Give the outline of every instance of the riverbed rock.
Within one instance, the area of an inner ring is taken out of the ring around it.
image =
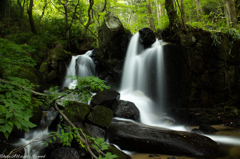
[[[50,159],[79,159],[80,157],[80,155],[79,155],[77,150],[73,148],[69,147],[62,147],[55,149],[51,154]]]
[[[199,130],[205,133],[209,134],[219,131],[209,125],[207,124],[202,124],[199,126]]]
[[[97,105],[99,106],[95,106],[91,112],[88,116],[87,118],[90,123],[97,125],[104,128],[108,128],[111,123],[112,117],[113,117],[113,113],[111,109],[107,108],[108,107],[101,106]]]
[[[107,150],[103,151],[106,152],[104,153],[111,152],[111,154],[114,154],[118,156],[116,159],[131,159],[131,156],[128,155],[121,151],[117,148],[115,148],[117,147],[113,145],[109,145]]]
[[[91,105],[94,106],[99,105],[104,106],[110,108],[112,107],[113,102],[114,102],[119,99],[120,99],[120,93],[114,90],[105,90],[103,91],[98,93],[94,96],[93,97],[91,101]]]
[[[181,155],[204,156],[216,152],[218,149],[218,144],[214,141],[207,137],[193,133],[186,132],[180,131],[175,131],[167,129],[152,127],[144,125],[140,125],[139,123],[135,123],[127,121],[119,121],[113,120],[113,121],[109,128],[109,142],[112,143],[117,144],[120,148],[125,150],[136,151],[144,153],[157,153],[162,154]]]
[[[85,129],[89,132],[91,136],[95,138],[100,138],[98,137],[103,138],[105,137],[105,130],[97,126],[85,123],[84,126]]]
[[[154,32],[149,28],[144,28],[140,30],[139,31],[139,35],[140,33],[139,38],[140,41],[144,46],[146,48],[148,47],[151,46],[151,44],[153,44],[156,40]]]
[[[140,113],[138,109],[134,103],[127,101],[122,100],[118,100],[114,102],[112,106],[112,109],[115,117],[119,117],[123,118],[130,119],[137,121],[139,121],[140,117]]]

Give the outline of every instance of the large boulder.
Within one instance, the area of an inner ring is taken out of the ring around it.
[[[117,16],[112,12],[108,12],[104,17],[104,21],[103,25],[99,28],[98,36],[99,34],[99,47],[102,52],[104,52],[104,55],[107,56],[119,56],[115,53],[117,52],[111,52],[115,50],[114,47],[114,41],[118,41],[119,35],[126,33],[121,22]],[[107,50],[107,51],[105,50],[106,48]]]
[[[111,12],[105,15],[103,25],[98,28],[99,46],[99,50],[94,50],[93,54],[93,58],[96,65],[98,76],[103,80],[107,81],[107,84],[113,88],[117,88],[119,86],[122,73],[122,69],[124,64],[124,60],[128,46],[129,40],[130,42],[131,35],[130,33],[126,33],[124,28],[118,17]]]
[[[109,108],[111,108],[113,103],[114,102],[119,99],[120,99],[120,93],[114,90],[105,90],[103,91],[98,93],[94,96],[93,97],[91,101],[91,105],[95,106],[98,105],[105,106]]]
[[[137,121],[139,121],[140,117],[140,113],[138,109],[134,103],[128,101],[118,100],[117,101],[116,100],[112,106],[112,108],[114,115],[114,116],[123,118],[130,119]]]
[[[167,129],[163,129],[155,127],[151,127],[130,122],[113,120],[113,121],[109,128],[109,142],[116,144],[122,149],[139,152],[146,153],[157,153],[162,154],[181,155],[204,156],[216,152],[218,149],[218,144],[209,138],[198,134],[180,131],[175,131]]]
[[[144,28],[140,30],[139,31],[139,35],[140,33],[139,39],[140,41],[144,46],[146,48],[150,46],[152,45],[150,44],[153,44],[156,40],[154,32],[149,28]]]
[[[74,101],[70,101],[65,107],[64,114],[73,122],[80,121],[84,122],[86,117],[90,112],[91,106],[87,104],[81,103]]]
[[[103,151],[106,152],[104,153],[111,152],[111,154],[113,154],[117,155],[117,158],[115,159],[131,159],[131,157],[123,152],[121,151],[113,145],[109,145],[107,150]]]
[[[91,112],[88,116],[87,118],[89,122],[90,121],[93,124],[97,125],[104,128],[108,128],[111,123],[111,122],[113,115],[113,114],[112,110],[106,107],[102,106],[95,106]]]

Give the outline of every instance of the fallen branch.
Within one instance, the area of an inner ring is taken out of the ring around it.
[[[80,140],[86,147],[88,151],[94,159],[98,159],[98,157],[93,153],[91,149],[93,149],[97,150],[91,146],[88,142],[86,137],[82,131],[80,129],[81,134],[85,137],[83,138],[78,132],[77,135]],[[69,124],[72,128],[77,128],[67,117],[58,107],[56,101],[55,101],[54,105],[56,109]],[[103,154],[105,157],[105,155],[102,151],[101,154]]]

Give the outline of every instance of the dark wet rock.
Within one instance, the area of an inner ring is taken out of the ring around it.
[[[64,113],[72,122],[79,121],[85,121],[86,116],[90,113],[91,105],[86,104],[77,102],[75,101],[71,101],[65,106],[65,110]]]
[[[116,100],[112,106],[112,109],[115,117],[119,117],[123,118],[130,119],[137,121],[139,121],[140,115],[140,113],[138,109],[134,103],[128,101],[118,100],[117,101]]]
[[[73,148],[69,147],[60,147],[62,148],[58,148],[54,150],[51,154],[50,158],[53,159],[79,159],[80,157],[77,150]]]
[[[152,155],[149,155],[149,157],[159,157],[159,155],[154,154],[150,154]]]
[[[90,123],[97,125],[101,127],[108,128],[111,123],[112,117],[113,117],[113,113],[111,109],[108,108],[103,106],[98,106],[98,105],[94,107],[90,114],[89,114],[87,118]]]
[[[98,93],[94,96],[93,97],[91,101],[91,105],[94,106],[98,105],[105,106],[109,108],[111,108],[114,101],[115,101],[119,99],[120,99],[120,93],[116,91],[112,90],[105,90],[103,91]]]
[[[205,133],[209,134],[219,131],[209,125],[207,124],[202,124],[199,126],[199,130]]]
[[[111,57],[113,56],[117,57],[118,55],[118,54],[111,51],[116,50],[115,48],[116,44],[122,44],[118,42],[121,41],[121,34],[124,34],[125,32],[125,31],[121,22],[117,16],[112,12],[108,12],[104,17],[104,22],[102,26],[100,27],[98,32],[99,38],[99,47],[102,52],[104,52],[104,55],[107,56]],[[106,47],[109,50],[105,50]],[[119,53],[119,50],[118,51]]]
[[[99,49],[94,49],[93,55],[93,59],[97,69],[96,70],[100,79],[107,81],[107,84],[113,88],[117,88],[119,86],[121,77],[122,75],[122,71],[127,48],[128,48],[128,44],[130,40],[131,34],[129,34],[125,33],[125,29],[124,29],[122,24],[115,14],[114,16],[112,12],[105,14],[103,25],[98,28],[99,45]]]
[[[164,154],[181,155],[185,155],[202,156],[216,152],[218,149],[218,144],[214,141],[207,137],[193,133],[164,129],[153,127],[148,127],[148,126],[130,122],[113,120],[113,121],[109,128],[109,142],[116,144],[122,149],[133,151],[136,151],[144,153],[157,153]]]
[[[104,151],[105,153],[110,152],[112,153],[110,154],[116,154],[118,157],[115,159],[131,159],[131,157],[123,152],[121,151],[113,145],[109,145],[108,149]]]
[[[145,48],[151,46],[151,44],[153,44],[156,40],[154,32],[149,28],[144,28],[140,30],[139,31],[140,36],[139,38],[140,42],[144,45]]]
[[[220,109],[196,109],[178,108],[173,108],[175,109],[168,110],[168,115],[174,118],[176,122],[176,124],[182,124],[194,126],[202,124],[207,124],[211,125],[222,124],[223,120],[220,118],[219,117],[218,113],[222,112],[222,110]]]
[[[194,133],[200,134],[204,134],[205,133],[200,130],[196,128],[194,128],[194,130],[193,128],[191,132]]]
[[[89,132],[92,137],[96,138],[100,137],[101,138],[105,138],[105,130],[97,126],[92,125],[88,124],[85,123],[84,125],[85,129]]]
[[[47,75],[49,72],[49,67],[47,63],[48,62],[42,62],[42,64],[40,66],[39,70],[43,75],[47,76]]]
[[[172,157],[168,157],[167,159],[176,159],[173,155]]]
[[[55,110],[51,110],[49,111],[43,111],[42,114],[42,118],[40,123],[38,127],[38,129],[43,130],[49,127],[56,118],[59,113],[59,112]]]
[[[41,120],[42,112],[39,106],[37,106],[35,106],[39,104],[40,103],[41,103],[37,98],[33,97],[30,99],[32,99],[31,102],[33,106],[34,104],[32,111],[33,116],[30,118],[30,121],[35,124],[38,125],[39,125],[39,124]]]
[[[52,70],[47,76],[47,82],[50,82],[58,77],[58,76],[55,70]]]

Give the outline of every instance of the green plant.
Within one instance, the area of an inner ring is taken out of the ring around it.
[[[19,78],[17,77],[8,77],[8,80],[12,82],[4,83],[0,83],[0,132],[4,133],[5,137],[8,139],[9,136],[13,129],[14,125],[19,129],[22,130],[29,131],[29,127],[30,128],[37,126],[29,121],[29,120],[31,116],[32,118],[32,110],[34,106],[38,106],[38,104],[34,105],[32,103],[31,93],[30,89],[34,89],[33,88],[34,85],[29,82],[28,80]]]
[[[221,36],[217,35],[217,33],[216,32],[212,32],[212,33],[211,37],[213,41],[212,44],[212,45],[216,46],[221,44]]]

